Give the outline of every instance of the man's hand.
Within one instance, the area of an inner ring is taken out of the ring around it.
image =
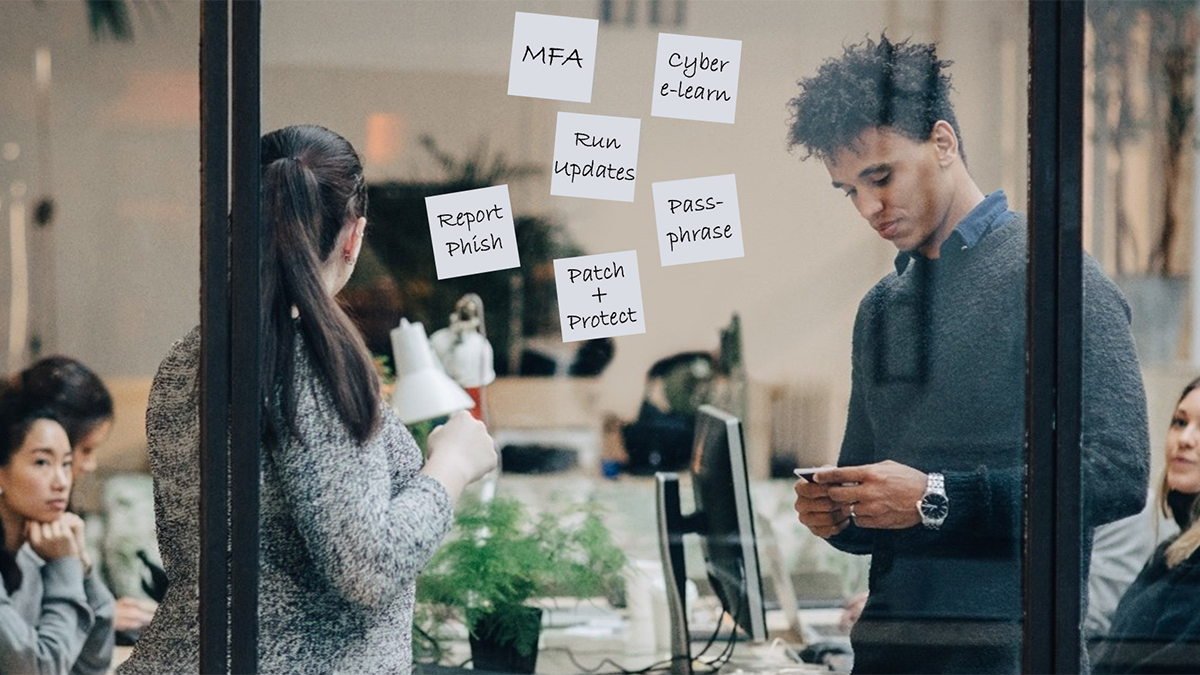
[[[814,534],[822,538],[827,538],[844,530],[850,522],[848,505],[839,504],[831,499],[829,494],[830,486],[813,483],[803,478],[796,482],[794,489],[797,496],[794,507],[797,513],[799,522],[804,525]]]
[[[845,509],[846,513],[853,516],[855,525],[863,528],[886,529],[902,529],[921,525],[922,519],[917,506],[925,494],[928,479],[926,474],[913,468],[887,459],[882,462],[860,466],[842,467],[820,472],[814,477],[819,487],[826,488],[828,499]]]

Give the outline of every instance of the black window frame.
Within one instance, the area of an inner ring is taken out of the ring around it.
[[[259,292],[263,234],[258,204],[261,103],[261,0],[202,0],[200,54],[201,108],[201,469],[200,672],[257,673],[258,609],[260,374]],[[1025,509],[1023,671],[1073,673],[1080,672],[1081,555],[1080,456],[1082,287],[1082,133],[1085,3],[1081,0],[1029,1],[1029,253],[1026,398],[1027,475]]]

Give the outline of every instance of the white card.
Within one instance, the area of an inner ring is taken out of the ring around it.
[[[559,112],[557,117],[551,195],[580,197],[630,202],[634,201],[635,176],[640,136],[640,119]]]
[[[645,329],[636,250],[553,260],[563,342],[645,333]]]
[[[727,175],[653,183],[652,189],[662,266],[743,257],[744,253],[735,175]]]
[[[734,124],[740,64],[741,40],[735,40],[659,33],[651,116],[726,123]]]
[[[453,193],[426,197],[426,205],[438,278],[444,279],[516,267],[520,264],[507,184]]]
[[[512,95],[590,103],[592,92],[599,20],[515,12],[508,94]]]

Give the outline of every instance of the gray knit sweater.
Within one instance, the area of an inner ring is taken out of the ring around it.
[[[297,433],[287,433],[276,449],[264,449],[261,489],[261,554],[259,666],[263,673],[406,673],[412,670],[411,631],[416,578],[450,527],[452,513],[448,495],[440,483],[420,473],[423,455],[407,430],[386,405],[380,431],[364,445],[358,446],[339,417],[326,388],[299,339],[296,348]],[[170,583],[165,599],[129,659],[118,671],[124,675],[198,671],[199,427],[199,329],[194,330],[172,347],[155,377],[150,396],[147,429],[155,496],[159,546]]]

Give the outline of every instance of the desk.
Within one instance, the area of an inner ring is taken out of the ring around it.
[[[656,649],[648,651],[631,651],[627,621],[620,610],[593,610],[588,612],[592,619],[572,625],[551,625],[544,627],[539,644],[536,673],[540,675],[573,675],[583,672],[614,673],[623,670],[635,671],[657,664],[666,667],[670,652]],[[720,668],[721,675],[794,675],[835,672],[822,665],[800,663],[789,657],[784,645],[779,639],[764,643],[734,642],[731,658]],[[442,663],[465,664],[470,658],[470,649],[464,637],[444,644],[449,650]],[[729,646],[729,642],[719,641],[713,643],[706,654],[701,655],[704,641],[694,641],[692,647],[693,658],[710,661]],[[416,675],[453,675],[476,672],[467,667],[416,668]],[[786,623],[782,616],[772,617],[769,612],[768,623]],[[703,666],[697,662],[696,671],[704,670]]]

